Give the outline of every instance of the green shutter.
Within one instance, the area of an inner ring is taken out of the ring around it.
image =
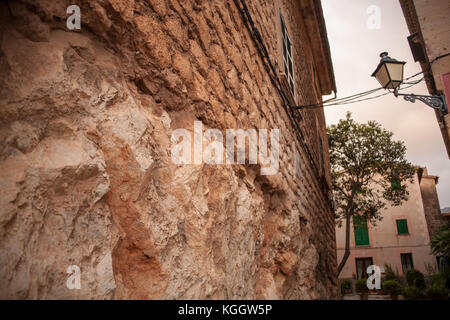
[[[364,217],[358,216],[354,216],[353,219],[354,228],[355,240],[355,245],[358,246],[370,246],[369,237],[367,223],[366,219]]]
[[[398,234],[400,235],[403,234],[409,234],[408,226],[407,224],[407,220],[405,219],[398,219],[400,220],[396,220]]]
[[[402,186],[401,185],[401,180],[398,178],[393,178],[391,181],[391,189],[394,190],[401,190]]]

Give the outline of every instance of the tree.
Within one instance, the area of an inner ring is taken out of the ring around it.
[[[393,133],[382,128],[380,124],[374,121],[370,121],[366,124],[356,123],[351,117],[351,113],[347,112],[346,119],[341,119],[336,125],[332,125],[327,128],[330,155],[332,179],[336,209],[336,222],[340,227],[344,219],[346,231],[345,253],[338,267],[338,274],[342,270],[350,254],[350,222],[353,216],[358,216],[360,221],[368,221],[374,225],[383,218],[381,214],[386,205],[399,206],[402,202],[407,200],[409,195],[406,182],[412,182],[415,169],[405,158],[406,148],[403,142],[392,140]]]
[[[445,222],[439,229],[436,234],[432,237],[431,244],[432,253],[436,255],[442,255],[448,257],[450,257],[450,224],[449,222]]]

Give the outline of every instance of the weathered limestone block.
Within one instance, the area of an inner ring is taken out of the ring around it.
[[[335,267],[333,235],[323,233],[333,220],[312,170],[283,110],[280,98],[272,84],[232,2],[214,1],[168,1],[126,0],[79,1],[82,14],[82,29],[71,33],[65,26],[67,1],[19,1],[0,1],[0,177],[0,299],[255,299],[259,298],[296,299],[333,298],[337,293],[334,275],[325,274]],[[204,128],[233,129],[281,128],[280,171],[274,176],[261,176],[259,165],[176,165],[171,160],[171,133],[181,127],[192,132],[194,121],[203,121]],[[79,266],[81,273],[81,289],[68,289],[68,266]],[[292,179],[295,166],[293,152],[302,156],[302,180]],[[327,269],[320,262],[328,256]]]

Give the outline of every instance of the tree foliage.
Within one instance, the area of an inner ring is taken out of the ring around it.
[[[431,245],[432,253],[436,255],[443,255],[449,257],[450,257],[450,223],[446,222],[441,226],[437,232],[433,237],[431,241]]]
[[[351,113],[348,112],[345,119],[341,119],[336,125],[332,125],[327,128],[335,203],[336,207],[336,221],[339,226],[346,220],[346,253],[343,260],[339,266],[340,273],[349,255],[349,229],[351,216],[357,215],[365,217],[367,221],[373,224],[382,219],[382,211],[387,205],[398,206],[404,201],[408,199],[407,181],[412,182],[415,171],[414,167],[405,159],[406,149],[403,142],[392,140],[393,133],[383,129],[379,123],[371,121],[365,124],[360,124],[351,119]]]

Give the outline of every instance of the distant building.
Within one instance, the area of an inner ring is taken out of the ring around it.
[[[427,168],[418,168],[413,183],[409,184],[408,189],[410,194],[408,201],[397,207],[388,207],[382,215],[383,219],[374,226],[361,219],[354,218],[351,224],[351,242],[350,247],[351,253],[339,277],[343,279],[353,278],[358,279],[367,277],[366,269],[370,265],[377,265],[384,268],[385,263],[389,265],[403,277],[408,269],[414,268],[426,274],[430,269],[437,270],[437,258],[431,254],[430,243],[431,236],[442,221],[436,189],[439,177],[428,175]],[[344,254],[345,248],[345,225],[336,228],[338,263]]]
[[[429,93],[434,95],[445,94],[448,107],[450,104],[450,26],[449,20],[450,12],[450,2],[445,0],[441,1],[417,0],[399,0],[410,32],[408,39],[415,61],[420,62],[421,67],[425,74],[425,78]],[[449,158],[450,158],[450,114],[444,115],[439,111],[436,111],[436,115],[442,134]]]
[[[425,215],[427,222],[430,238],[431,239],[436,233],[444,221],[444,217],[441,213],[439,201],[436,188],[436,184],[438,184],[439,177],[435,176],[429,175],[426,167],[422,168],[419,168],[418,173]]]
[[[443,209],[442,208],[441,213],[442,215],[445,220],[450,222],[450,207],[447,207]]]

